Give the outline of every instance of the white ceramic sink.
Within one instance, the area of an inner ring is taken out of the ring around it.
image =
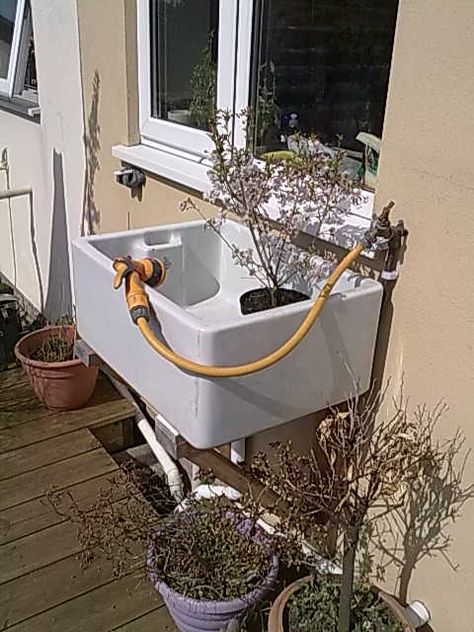
[[[150,304],[158,319],[150,320],[156,332],[172,349],[198,362],[216,365],[233,365],[252,361],[274,350],[293,333],[311,306],[311,300],[250,315],[241,315],[239,300],[241,293],[256,287],[256,282],[240,267],[234,264],[228,249],[217,235],[199,221],[79,238],[73,246],[78,333],[115,371],[162,414],[190,443],[199,448],[215,446],[244,437],[338,403],[357,392],[364,392],[369,385],[382,292],[378,282],[347,271],[337,284],[310,333],[292,353],[277,364],[259,373],[237,378],[203,378],[184,372],[160,357],[145,341],[129,316],[123,289],[113,290],[113,258],[121,256],[167,258],[171,265],[165,283],[157,289],[148,289]],[[227,239],[241,247],[251,247],[249,233],[240,224],[228,221],[224,228]],[[315,297],[322,285],[322,280],[309,287],[291,286]]]

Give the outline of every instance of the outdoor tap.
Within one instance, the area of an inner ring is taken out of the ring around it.
[[[376,244],[378,240],[383,240],[387,243],[390,238],[392,233],[392,226],[390,220],[390,213],[395,204],[392,200],[382,209],[380,214],[373,218],[370,228],[366,232],[363,239],[363,242],[366,248],[370,248]]]
[[[371,226],[364,236],[362,242],[365,248],[371,248],[375,245],[378,250],[386,251],[385,263],[383,271],[381,273],[381,279],[385,281],[395,281],[398,276],[397,267],[398,256],[404,238],[409,233],[405,227],[403,220],[399,220],[394,226],[390,220],[390,213],[395,204],[392,200],[382,209],[380,214],[372,219]]]

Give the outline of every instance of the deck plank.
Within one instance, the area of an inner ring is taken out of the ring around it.
[[[21,401],[15,401],[12,403],[5,402],[2,393],[0,417],[0,430],[5,430],[16,426],[27,421],[43,419],[53,414],[52,411],[45,409],[38,410],[38,401],[35,396],[31,396]]]
[[[59,605],[45,612],[28,619],[19,624],[7,628],[8,632],[76,632],[107,632],[135,620],[161,604],[159,595],[148,582],[141,581],[134,575],[128,575]]]
[[[172,621],[168,612],[165,606],[161,606],[142,616],[118,628],[114,628],[114,632],[175,632],[176,628]]]
[[[54,417],[59,414],[62,416],[67,415],[68,411],[60,412],[48,409],[42,405],[36,397],[24,373],[18,376],[18,382],[10,386],[6,385],[0,372],[0,399],[1,403],[0,418],[0,430],[11,428],[33,421]],[[133,415],[133,409],[129,403],[122,399],[104,375],[99,374],[94,394],[89,402],[77,412],[81,413],[104,403],[120,402],[127,405]]]
[[[21,632],[81,632],[98,632],[152,630],[177,632],[160,597],[149,583],[138,579],[138,572],[131,572],[120,580],[114,579],[111,564],[105,561],[86,570],[81,570],[77,555],[80,549],[74,525],[50,506],[45,497],[45,492],[52,487],[68,490],[81,507],[86,508],[97,496],[99,489],[114,490],[114,500],[120,502],[122,495],[111,481],[118,466],[90,430],[131,419],[134,408],[125,400],[102,377],[91,401],[81,410],[59,412],[46,410],[34,397],[27,380],[21,370],[12,370],[0,374],[0,630]]]
[[[110,403],[105,402],[80,410],[57,413],[46,418],[45,423],[39,423],[35,421],[28,422],[0,432],[0,453],[27,446],[59,435],[68,433],[81,428],[91,428],[98,427],[126,419],[131,417],[134,411],[129,402],[124,400]]]
[[[21,394],[21,387],[16,395],[10,395],[10,389],[6,385],[5,380],[0,372],[0,408],[3,414],[0,414],[0,453],[22,447],[82,428],[94,428],[134,417],[135,411],[131,403],[120,396],[103,374],[99,376],[96,388],[90,401],[82,409],[67,411],[51,411],[43,407],[36,398],[29,398],[15,402]],[[25,384],[28,393],[32,394],[30,386]]]
[[[65,521],[6,544],[0,548],[0,584],[4,583],[62,559],[72,554],[78,554],[81,549],[78,541],[76,528],[70,522]]]
[[[81,568],[76,555],[60,560],[49,566],[41,568],[6,583],[2,585],[0,592],[0,629],[5,620],[11,626],[37,615],[92,590],[113,580],[111,565],[105,562],[100,566],[96,565],[85,570]]]
[[[16,385],[21,384],[24,391],[26,391],[30,388],[28,379],[26,375],[21,367],[17,367],[10,370],[0,372],[0,392],[3,388],[6,390],[16,386]]]
[[[46,466],[0,482],[0,509],[5,509],[42,496],[51,487],[63,489],[80,482],[115,470],[116,465],[112,458],[101,448],[72,457],[68,460]]]
[[[6,452],[0,453],[0,481],[5,479],[14,477],[39,468],[101,447],[101,443],[85,428],[64,435],[60,435],[39,443]]]
[[[65,521],[65,517],[59,515],[50,505],[44,497],[40,497],[0,511],[0,545],[4,544],[23,537],[35,532]],[[88,506],[97,495],[99,490],[110,490],[115,489],[111,482],[114,472],[112,471],[100,476],[92,478],[73,485],[68,488],[79,505],[84,507]],[[64,500],[67,508],[67,496]]]

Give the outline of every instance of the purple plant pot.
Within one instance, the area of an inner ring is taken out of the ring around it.
[[[233,622],[239,622],[250,609],[265,598],[275,585],[279,569],[279,560],[277,555],[270,553],[270,570],[267,576],[260,586],[243,596],[229,600],[218,601],[210,600],[201,600],[181,595],[170,588],[164,581],[157,579],[151,571],[149,577],[157,591],[159,591],[174,621],[180,632],[205,632],[226,630],[228,625]],[[152,550],[149,549],[149,560],[152,560]]]

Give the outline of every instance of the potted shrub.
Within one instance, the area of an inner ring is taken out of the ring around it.
[[[222,495],[200,500],[190,496],[178,512],[170,513],[170,499],[156,490],[150,495],[140,488],[135,477],[121,472],[107,492],[101,493],[92,506],[79,507],[72,495],[61,492],[51,492],[49,498],[56,510],[72,519],[78,526],[78,534],[83,549],[82,559],[85,566],[104,556],[112,561],[115,572],[119,575],[132,570],[144,573],[144,577],[160,592],[179,630],[184,632],[235,629],[271,592],[276,582],[279,568],[279,541],[267,535],[257,524],[259,513],[255,504],[243,498],[238,506]]]
[[[86,367],[79,358],[75,357],[76,327],[71,324],[62,324],[45,327],[32,332],[21,338],[15,346],[15,354],[22,366],[38,399],[48,408],[62,410],[74,409],[83,406],[90,398],[94,390],[98,373],[98,367]]]
[[[154,257],[170,263],[164,283],[157,288],[147,288],[151,326],[173,351],[204,365],[225,366],[249,363],[273,352],[297,330],[321,290],[330,263],[294,245],[298,232],[311,225],[320,233],[340,225],[358,193],[342,168],[340,155],[330,156],[317,149],[292,161],[256,161],[250,150],[232,148],[232,120],[222,112],[210,131],[216,149],[211,156],[209,199],[220,206],[217,217],[130,231],[79,238],[73,245],[78,330],[90,346],[145,399],[157,408],[175,429],[197,448],[208,448],[247,436],[343,401],[356,383],[360,393],[369,387],[382,291],[380,282],[346,271],[327,300],[319,319],[301,342],[285,359],[258,373],[226,379],[203,378],[181,370],[155,352],[134,328],[125,304],[123,286],[114,293],[114,258]],[[183,208],[200,212],[192,199],[182,203]],[[279,213],[278,224],[272,221],[275,208]]]
[[[286,501],[289,508],[287,524],[306,538],[325,534],[326,553],[342,565],[341,575],[314,574],[290,586],[278,597],[270,612],[269,632],[307,632],[412,631],[429,617],[425,608],[417,602],[419,616],[392,597],[369,583],[374,571],[374,553],[381,553],[384,547],[378,546],[376,534],[391,516],[413,501],[411,492],[422,478],[422,471],[436,473],[438,485],[446,465],[446,445],[433,439],[433,429],[440,411],[429,412],[422,407],[411,418],[403,404],[398,404],[391,418],[375,419],[381,405],[375,397],[364,402],[351,401],[346,412],[333,411],[317,428],[313,452],[309,457],[300,456],[289,444],[276,444],[277,460],[272,462],[264,452],[256,456],[252,470]],[[472,485],[456,495],[452,486],[452,499],[459,498],[464,503],[468,494],[472,495]],[[455,515],[454,507],[450,506],[449,515]],[[456,480],[449,474],[451,483]]]
[[[352,205],[361,201],[360,191],[343,167],[344,155],[342,151],[329,155],[316,143],[311,143],[312,151],[303,151],[293,160],[277,160],[270,158],[264,161],[256,161],[250,147],[234,148],[233,143],[233,118],[229,112],[221,111],[209,123],[209,133],[214,149],[211,155],[212,168],[209,172],[212,187],[205,197],[219,209],[215,217],[206,217],[192,197],[181,202],[181,211],[190,210],[200,215],[230,250],[234,262],[248,273],[258,287],[240,297],[241,313],[248,314],[308,299],[308,295],[291,288],[297,278],[308,286],[322,275],[321,262],[312,249],[303,250],[294,243],[299,233],[311,227],[316,235],[330,226],[334,228],[342,224]],[[234,216],[248,229],[253,248],[249,248],[229,239],[222,226]],[[253,125],[251,112],[243,112],[239,118],[240,124],[252,131]],[[275,209],[278,209],[278,224],[275,220]]]

